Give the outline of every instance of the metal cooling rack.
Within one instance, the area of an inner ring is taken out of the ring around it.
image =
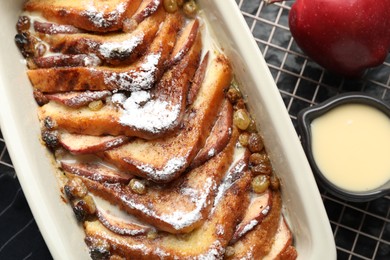
[[[289,1],[271,5],[266,5],[260,0],[236,0],[253,35],[268,64],[295,127],[298,112],[304,108],[322,101],[342,92],[353,91],[361,91],[390,102],[390,55],[383,66],[370,70],[361,80],[348,80],[329,73],[307,58],[297,46],[290,34],[288,26],[288,14],[293,1]],[[337,247],[338,259],[390,259],[390,195],[367,203],[352,203],[340,200],[320,188],[324,204],[329,217]]]
[[[292,1],[267,6],[260,0],[236,0],[248,25],[252,32],[266,60],[290,115],[292,122],[296,125],[297,113],[304,108],[322,101],[339,93],[350,91],[359,91],[371,94],[390,103],[390,55],[383,65],[368,72],[362,80],[348,80],[331,74],[320,67],[305,56],[296,45],[288,29],[288,15]],[[323,201],[329,217],[337,247],[338,259],[369,259],[386,260],[390,259],[390,196],[365,203],[351,203],[340,200],[325,191],[321,190]],[[1,193],[0,206],[0,259],[50,259],[51,257],[32,216],[18,182],[2,136],[0,131],[0,189]]]

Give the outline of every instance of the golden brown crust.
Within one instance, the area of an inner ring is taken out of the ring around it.
[[[87,90],[108,90],[115,91],[119,90],[130,91],[144,90],[152,88],[155,82],[160,79],[164,71],[166,63],[175,44],[177,34],[182,25],[183,19],[178,13],[173,14],[168,14],[161,29],[156,37],[151,44],[148,53],[143,56],[139,61],[129,66],[112,68],[104,66],[100,67],[92,67],[53,68],[29,70],[27,73],[31,82],[33,87],[43,92],[57,92]]]
[[[52,51],[67,54],[95,54],[102,60],[113,65],[123,65],[130,64],[145,53],[156,35],[160,25],[163,21],[165,19],[166,13],[162,7],[151,16],[146,19],[135,28],[135,30],[130,33],[100,34],[92,34],[84,33],[44,35],[40,34],[41,38],[50,45]]]
[[[128,110],[125,108],[119,108],[112,105],[105,106],[97,111],[91,111],[88,107],[78,108],[71,108],[51,102],[39,108],[41,121],[48,116],[57,123],[58,127],[72,133],[88,135],[117,135],[134,136],[146,139],[155,139],[165,136],[179,127],[184,116],[186,105],[186,99],[189,86],[192,79],[198,66],[202,48],[201,39],[201,34],[195,31],[196,37],[192,47],[184,58],[169,70],[165,72],[163,76],[150,93],[151,98],[142,106]],[[150,110],[143,108],[146,106],[148,108],[152,107],[152,112],[157,113],[163,113],[163,111],[153,110],[153,106],[160,108],[162,104],[166,104],[164,108],[170,117],[166,119],[156,116],[150,115]],[[149,121],[144,128],[137,122],[149,116]],[[136,118],[132,114],[136,113],[140,118]],[[152,120],[159,120],[155,122]]]
[[[111,246],[111,254],[118,255],[130,259],[173,259],[177,258],[181,259],[188,258],[220,259],[222,258],[226,247],[233,233],[235,225],[242,215],[241,207],[247,205],[249,199],[247,191],[251,178],[249,172],[244,172],[226,191],[212,213],[207,221],[199,228],[189,234],[180,236],[164,233],[158,234],[156,238],[148,238],[144,236],[131,237],[129,236],[124,237],[116,234],[106,229],[97,221],[86,221],[84,224],[87,236],[86,240],[88,244],[96,244],[96,240],[101,243],[108,242]]]
[[[121,169],[132,172],[136,175],[158,182],[169,182],[178,177],[189,165],[198,152],[203,146],[217,116],[217,114],[224,98],[224,89],[228,87],[232,77],[231,65],[223,55],[218,55],[210,64],[208,73],[196,100],[193,105],[189,107],[183,128],[179,129],[174,136],[148,141],[137,139],[121,147],[108,151],[104,153],[104,159]]]
[[[24,8],[26,11],[37,12],[47,19],[62,24],[70,24],[76,27],[90,31],[99,32],[104,32],[121,30],[123,25],[123,21],[126,17],[130,17],[135,13],[142,1],[143,0],[118,0],[110,1],[109,5],[107,5],[107,1],[101,0],[97,0],[92,2],[88,0],[30,0],[25,3]]]
[[[174,182],[164,185],[148,184],[145,194],[140,195],[133,192],[128,185],[115,185],[84,179],[85,184],[90,191],[119,206],[128,213],[136,216],[161,230],[173,233],[187,233],[200,226],[205,220],[210,212],[212,202],[216,194],[216,189],[220,184],[233,159],[233,155],[238,134],[236,129],[230,142],[222,152],[202,165],[185,174]],[[243,157],[240,163],[247,165],[246,158]]]

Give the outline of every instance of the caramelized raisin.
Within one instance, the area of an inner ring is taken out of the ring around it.
[[[80,178],[72,178],[71,180],[70,178],[64,187],[65,196],[66,195],[67,196],[69,200],[73,200],[77,198],[83,198],[88,194],[88,190],[87,188]]]
[[[233,121],[234,125],[238,127],[239,129],[244,130],[249,126],[251,119],[249,114],[247,110],[245,109],[240,109],[236,111],[235,110],[233,117]]]
[[[140,180],[134,178],[130,181],[129,186],[134,193],[141,195],[146,193],[146,187],[144,183]]]
[[[95,214],[96,212],[96,207],[93,200],[91,196],[87,195],[82,199],[77,199],[73,201],[73,205],[72,207],[76,217],[78,221],[82,222],[86,220],[89,217]]]
[[[264,147],[263,141],[260,135],[256,133],[251,133],[249,137],[249,142],[248,147],[251,152],[254,153],[262,151]]]
[[[103,240],[94,239],[93,241],[87,241],[87,242],[89,245],[90,251],[90,255],[93,260],[106,260],[110,259],[110,254],[111,256],[110,250],[111,252],[111,247],[109,243],[107,241]]]
[[[53,120],[50,116],[46,116],[48,117],[45,117],[44,122],[43,124],[46,129],[49,130],[53,130],[57,128],[57,124],[55,120]]]
[[[49,101],[48,99],[41,91],[34,89],[33,94],[35,100],[39,106],[43,106],[43,105],[48,103]]]
[[[270,163],[269,160],[268,155],[265,153],[252,153],[249,158],[249,163],[252,165],[264,164],[265,163]]]
[[[102,100],[95,100],[97,101],[93,101],[88,104],[88,108],[92,111],[96,111],[100,110],[103,106],[104,104]]]
[[[256,123],[252,118],[251,121],[249,125],[246,130],[249,132],[253,133],[257,132],[257,128]]]
[[[238,139],[240,144],[244,147],[247,147],[249,143],[249,133],[245,132],[244,132],[240,134],[239,139]]]
[[[271,189],[275,191],[279,190],[280,186],[280,181],[278,177],[273,174],[270,178],[270,185]]]
[[[22,33],[16,34],[14,39],[16,44],[24,58],[34,57],[34,54],[33,45],[30,38],[28,33],[24,32]]]
[[[164,2],[163,2],[165,10],[169,13],[173,13],[177,11],[178,9],[178,4],[176,0],[164,0]]]
[[[227,97],[232,104],[234,104],[241,98],[241,94],[236,88],[232,87],[227,91],[227,94],[226,92]]]
[[[27,31],[29,30],[31,26],[31,22],[29,17],[27,16],[20,16],[17,22],[16,28],[17,28],[18,33],[23,33],[21,32]]]
[[[184,3],[183,7],[183,11],[186,16],[192,18],[197,14],[198,8],[198,7],[194,0],[190,0],[185,3]]]
[[[58,147],[59,143],[59,136],[57,131],[49,131],[45,130],[43,131],[42,132],[42,139],[47,147],[51,149],[54,149]]]
[[[42,43],[37,43],[34,48],[35,51],[33,52],[35,53],[34,56],[37,57],[41,57],[46,53],[47,49],[46,45]]]
[[[272,168],[270,164],[262,163],[251,167],[251,170],[253,174],[257,175],[261,174],[266,175],[270,175],[272,172]]]
[[[246,105],[244,100],[242,98],[240,99],[236,102],[235,106],[234,106],[236,110],[242,109],[246,109]]]
[[[254,192],[259,194],[262,193],[267,190],[270,184],[269,176],[263,175],[257,175],[252,181],[251,185]]]

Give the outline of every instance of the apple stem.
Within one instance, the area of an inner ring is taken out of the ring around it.
[[[267,5],[279,2],[283,2],[285,0],[263,0]]]

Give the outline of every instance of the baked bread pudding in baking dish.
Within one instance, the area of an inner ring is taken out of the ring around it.
[[[54,0],[30,0],[25,2],[23,12],[18,20],[15,41],[26,61],[41,124],[42,141],[52,153],[56,165],[64,174],[59,180],[65,201],[69,203],[85,232],[85,240],[92,259],[294,259],[298,256],[293,243],[293,235],[282,212],[281,185],[269,159],[261,134],[247,108],[245,96],[242,95],[229,59],[213,37],[207,20],[194,0],[84,0],[76,1]]]

